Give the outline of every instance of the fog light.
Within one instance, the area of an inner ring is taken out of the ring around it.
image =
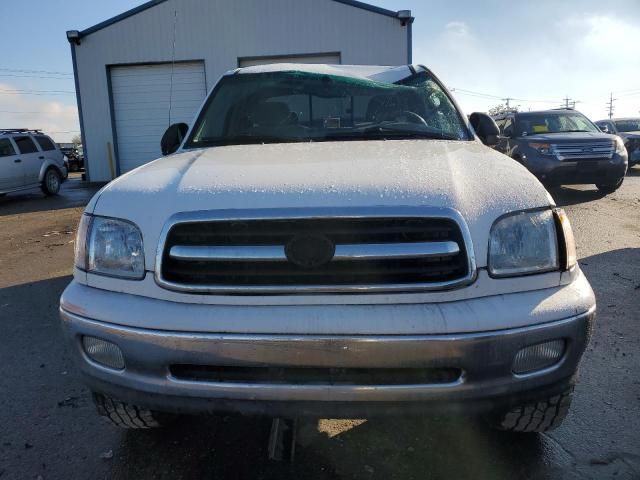
[[[124,369],[125,365],[123,355],[121,349],[116,345],[110,342],[97,338],[89,336],[83,336],[82,341],[83,347],[87,355],[94,361],[107,367],[120,370]]]
[[[563,356],[565,349],[565,340],[554,340],[526,347],[520,350],[515,357],[513,367],[513,372],[517,374],[524,374],[550,367],[557,363]]]

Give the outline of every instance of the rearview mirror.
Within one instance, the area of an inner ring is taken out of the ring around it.
[[[499,129],[494,120],[488,115],[484,113],[476,112],[470,115],[469,118],[471,124],[477,135],[483,143],[488,146],[494,146],[498,144],[499,138]]]
[[[165,132],[161,140],[161,150],[163,155],[168,155],[174,153],[180,146],[189,128],[187,124],[183,123],[177,123],[170,126]]]

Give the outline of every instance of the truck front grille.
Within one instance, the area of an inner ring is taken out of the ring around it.
[[[559,160],[592,160],[611,159],[615,151],[615,144],[610,141],[601,142],[579,143],[556,144],[552,144],[552,152],[556,155]]]
[[[187,221],[174,223],[167,231],[164,243],[159,254],[159,283],[167,288],[204,293],[271,293],[367,291],[448,288],[472,278],[472,266],[462,230],[454,218],[406,217],[281,218]]]

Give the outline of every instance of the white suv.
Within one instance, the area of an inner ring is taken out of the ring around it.
[[[47,195],[53,195],[58,193],[62,182],[67,178],[68,172],[64,156],[55,142],[49,137],[38,130],[16,129],[0,129],[0,196],[11,192],[39,187]]]
[[[425,67],[273,65],[235,70],[225,75],[211,92],[190,130],[184,124],[170,127],[161,144],[167,156],[124,175],[103,188],[88,205],[78,228],[74,279],[60,299],[63,328],[100,412],[122,427],[145,428],[160,425],[166,413],[228,412],[361,418],[375,413],[484,414],[499,429],[532,432],[556,428],[568,412],[575,374],[595,316],[595,295],[578,265],[569,222],[542,185],[522,165],[483,145],[497,142],[498,127],[487,115],[474,113],[468,122],[440,81]]]

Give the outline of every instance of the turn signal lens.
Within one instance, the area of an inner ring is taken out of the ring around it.
[[[83,336],[82,342],[85,353],[94,361],[105,366],[113,369],[122,370],[125,366],[123,354],[120,348],[116,345],[110,342],[95,337],[87,336]]]
[[[561,359],[564,354],[565,348],[565,340],[555,340],[526,347],[520,350],[515,357],[513,367],[513,372],[517,374],[526,374],[547,368],[553,366]]]
[[[561,243],[564,243],[564,252],[562,270],[568,271],[577,265],[577,254],[574,236],[570,222],[564,210],[562,209],[556,209],[555,213],[557,220],[562,236]]]

